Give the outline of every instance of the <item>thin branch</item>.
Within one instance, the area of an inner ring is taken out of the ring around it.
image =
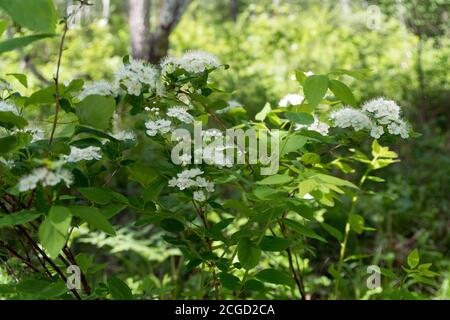
[[[55,86],[55,113],[54,118],[53,125],[49,141],[49,144],[52,144],[58,120],[58,116],[60,108],[60,102],[59,81],[60,67],[61,65],[62,55],[64,48],[64,44],[67,32],[68,32],[68,18],[67,18],[64,23],[64,28],[60,43],[58,55],[58,60],[57,65],[56,74],[54,78]]]

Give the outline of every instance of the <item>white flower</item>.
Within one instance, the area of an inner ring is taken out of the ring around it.
[[[191,163],[192,158],[191,155],[187,154],[183,154],[179,159],[180,159],[182,165],[184,166]]]
[[[409,137],[409,128],[407,124],[402,120],[397,120],[396,122],[392,122],[387,126],[389,133],[393,134],[394,135],[399,135],[403,138],[405,139]]]
[[[171,120],[160,119],[155,121],[151,120],[146,122],[145,126],[147,129],[146,133],[150,136],[154,136],[158,133],[163,134],[168,133],[171,129]]]
[[[148,85],[151,92],[155,92],[158,86],[159,78],[159,73],[157,69],[153,66],[143,61],[137,60],[132,60],[127,64],[123,65],[116,73],[116,82],[121,84],[126,87],[127,92],[131,95],[139,96],[142,92],[144,85]]]
[[[200,51],[188,51],[180,58],[173,57],[169,57],[165,58],[161,65],[163,74],[175,70],[173,69],[181,68],[191,73],[199,73],[204,71],[207,69],[216,68],[220,66],[220,63],[218,59],[215,55],[206,52]]]
[[[214,138],[221,138],[223,137],[223,133],[218,129],[206,129],[208,130],[203,130],[202,133],[203,141],[209,141]]]
[[[167,116],[176,118],[180,121],[186,123],[191,123],[194,121],[194,117],[187,112],[185,107],[177,106],[175,107],[171,107],[168,109]]]
[[[45,139],[44,134],[44,130],[41,129],[41,128],[29,126],[30,127],[25,128],[24,131],[29,133],[32,134],[32,140],[31,142],[33,143],[37,141],[43,140]]]
[[[82,149],[72,146],[70,148],[70,155],[66,156],[64,156],[64,160],[68,162],[78,162],[84,160],[100,160],[102,157],[101,153],[101,149],[98,147],[90,146],[86,148]]]
[[[122,130],[123,131],[118,131],[112,134],[111,135],[111,136],[120,141],[131,140],[135,140],[135,135],[132,131],[128,131]]]
[[[197,168],[191,169],[186,169],[176,175],[178,176],[173,178],[168,182],[168,186],[177,188],[180,190],[184,190],[190,188],[203,188],[209,192],[214,192],[214,183],[211,182],[202,177],[203,171]]]
[[[324,136],[328,135],[329,130],[330,126],[324,122],[320,121],[317,117],[314,116],[314,121],[312,124],[308,125],[302,125],[298,124],[295,126],[295,130],[299,130],[303,128],[304,128],[310,131],[315,131],[319,133]]]
[[[374,125],[371,129],[370,134],[372,138],[378,139],[383,135],[384,131],[382,126],[378,126]]]
[[[15,114],[15,115],[19,115],[19,112],[16,106],[10,103],[2,101],[0,101],[0,112],[11,112]]]
[[[202,202],[206,200],[206,197],[204,192],[202,191],[194,191],[193,194],[193,199],[196,201]]]
[[[70,187],[73,181],[73,176],[69,171],[65,169],[59,168],[55,170],[50,170],[46,167],[42,167],[36,169],[30,174],[20,179],[18,184],[18,188],[21,193],[26,191],[35,189],[40,182],[44,186],[55,186],[61,182],[65,183],[66,187]]]
[[[344,107],[335,111],[330,114],[330,119],[334,121],[334,125],[337,127],[344,128],[353,127],[357,131],[364,129],[372,128],[372,122],[370,119],[363,111],[349,107]]]
[[[282,107],[287,107],[290,105],[299,105],[303,102],[304,98],[302,95],[296,94],[288,94],[279,101],[279,106]]]
[[[14,167],[14,161],[12,160],[7,160],[2,157],[0,157],[0,163],[7,167],[7,168],[12,169],[10,168]]]
[[[13,89],[13,87],[6,81],[2,79],[0,79],[0,91],[12,91]]]
[[[77,96],[78,100],[82,100],[88,96],[90,95],[113,96],[117,96],[118,87],[109,82],[104,80],[100,80],[100,81],[91,82],[89,83],[85,83],[82,90]]]
[[[378,98],[369,101],[365,103],[362,107],[363,110],[371,114],[376,120],[380,124],[388,124],[393,121],[396,121],[400,119],[400,114],[401,108],[395,102],[391,100],[387,100],[383,98]]]

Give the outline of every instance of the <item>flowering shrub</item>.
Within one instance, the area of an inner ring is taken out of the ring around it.
[[[349,254],[347,247],[350,237],[374,230],[365,223],[364,214],[358,211],[356,204],[368,181],[378,183],[384,181],[374,175],[376,171],[399,161],[395,152],[381,145],[377,139],[409,138],[414,133],[401,114],[401,108],[393,101],[381,98],[366,102],[359,107],[350,89],[344,82],[345,75],[360,78],[358,72],[341,70],[319,75],[296,71],[299,89],[305,95],[293,94],[281,99],[279,106],[265,105],[254,118],[247,115],[245,107],[209,80],[209,74],[229,69],[212,54],[193,50],[180,57],[168,57],[158,66],[125,57],[112,82],[102,81],[85,83],[78,78],[64,84],[57,83],[25,97],[2,81],[0,108],[0,254],[2,261],[19,264],[20,272],[10,274],[15,279],[0,288],[0,293],[13,298],[66,298],[67,294],[78,299],[113,298],[154,298],[153,294],[131,289],[109,271],[107,281],[93,282],[93,276],[104,268],[82,253],[74,252],[77,230],[97,230],[109,237],[115,236],[120,215],[134,213],[137,227],[154,226],[163,232],[162,239],[179,253],[179,280],[172,296],[187,298],[311,298],[317,296],[339,299],[343,282],[353,275],[349,261],[365,258]],[[401,275],[396,270],[378,269],[385,279],[383,290],[392,297],[412,297],[407,280],[429,284],[435,275],[429,263],[420,263],[419,252],[413,250]],[[57,107],[48,127],[38,128],[28,125],[34,123],[32,106],[51,104]],[[133,191],[113,188],[111,182],[118,173],[134,183]],[[305,278],[326,273],[327,284],[324,288],[308,287]],[[320,255],[320,247],[334,244],[339,251],[339,258],[335,261]],[[345,217],[345,225],[335,224],[327,209],[338,207]],[[72,278],[67,269],[78,266],[81,286],[67,286]],[[239,145],[230,140],[229,129],[246,130]],[[192,140],[183,146],[184,133],[193,134],[198,148],[191,149]],[[313,270],[309,263],[312,259],[326,265],[328,270]],[[140,152],[145,145],[150,147],[153,159],[142,157]],[[274,162],[276,171],[264,171],[264,167]],[[381,293],[379,286],[370,291],[368,295]]]

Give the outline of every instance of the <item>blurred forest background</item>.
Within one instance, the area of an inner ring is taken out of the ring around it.
[[[208,51],[217,55],[222,62],[230,65],[231,70],[214,74],[214,79],[224,88],[233,92],[233,98],[244,106],[250,116],[259,111],[267,101],[274,105],[287,93],[300,93],[293,74],[296,69],[320,73],[339,68],[372,70],[369,81],[350,83],[359,102],[381,95],[397,100],[404,109],[414,128],[422,137],[399,141],[395,148],[399,152],[402,162],[383,172],[387,182],[379,191],[368,196],[361,202],[368,224],[376,227],[376,232],[366,233],[359,240],[364,248],[371,248],[375,264],[382,259],[396,266],[401,265],[412,248],[418,248],[425,260],[432,262],[441,275],[439,286],[429,295],[439,298],[449,298],[450,266],[448,256],[450,245],[449,221],[450,149],[449,119],[450,107],[450,1],[445,0],[142,0],[90,0],[92,5],[69,31],[62,63],[61,78],[67,80],[77,77],[95,80],[110,78],[124,56],[132,52],[134,57],[156,62],[167,54],[178,54],[191,49]],[[158,232],[129,225],[125,216],[117,236],[106,238],[103,234],[79,234],[78,243],[87,251],[105,247],[113,252],[103,256],[101,249],[95,257],[117,274],[123,273],[131,287],[146,287],[146,281],[158,285],[160,290],[153,293],[161,297],[172,288],[166,285],[170,278],[165,271],[171,268],[171,259],[178,254],[176,249],[167,249]],[[15,82],[5,74],[21,72],[29,74],[30,90],[50,84],[54,73],[58,42],[56,38],[3,54],[0,63],[1,77]],[[72,1],[58,0],[60,17],[69,9]],[[310,286],[327,285],[325,277],[309,280]],[[11,37],[20,30],[5,26],[3,38]],[[322,255],[337,255],[337,244],[335,248],[323,248]],[[116,186],[126,189],[128,183],[117,177]]]

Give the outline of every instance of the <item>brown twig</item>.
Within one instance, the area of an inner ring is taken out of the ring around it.
[[[58,120],[58,116],[60,108],[60,104],[59,79],[60,69],[62,57],[62,55],[64,48],[64,43],[65,39],[68,29],[68,18],[66,18],[64,24],[64,29],[61,38],[58,54],[58,60],[57,65],[56,74],[54,78],[55,86],[55,112],[53,124],[51,133],[49,141],[49,144],[52,144]]]

